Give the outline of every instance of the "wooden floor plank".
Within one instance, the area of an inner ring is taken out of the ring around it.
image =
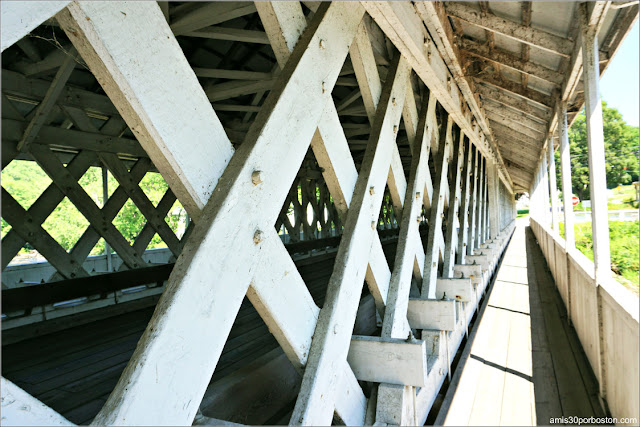
[[[448,407],[443,407],[438,417],[446,425],[518,425],[549,424],[551,417],[572,416],[603,416],[597,404],[597,384],[573,329],[566,321],[566,312],[542,254],[529,228],[521,221],[516,229],[499,268],[483,315],[479,320],[477,332],[470,342],[470,357],[461,368],[460,380]]]
[[[109,396],[131,356],[155,308],[151,307],[78,326],[54,333],[3,346],[2,357],[3,375],[75,423],[86,424],[90,422]],[[249,301],[244,299],[211,381],[214,382],[250,363],[279,345]],[[335,252],[296,260],[296,265],[315,302],[320,306],[324,301],[328,281],[331,275],[335,258]],[[395,255],[396,242],[391,240],[382,243],[385,254],[392,261]],[[374,307],[366,286],[363,291],[363,304]]]

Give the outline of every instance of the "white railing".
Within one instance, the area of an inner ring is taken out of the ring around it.
[[[580,341],[599,383],[601,396],[607,403],[612,415],[617,418],[628,417],[639,418],[640,412],[639,396],[640,376],[638,363],[639,347],[639,298],[612,278],[599,283],[594,279],[594,263],[575,248],[566,249],[564,239],[531,218],[530,223],[565,305],[569,319],[576,331]]]

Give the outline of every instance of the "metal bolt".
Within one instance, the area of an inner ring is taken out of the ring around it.
[[[376,221],[372,221],[371,224],[371,228],[375,230],[376,228]]]
[[[325,44],[323,39],[320,39],[319,43],[319,47],[322,49],[325,49]]]
[[[396,105],[396,99],[394,96],[392,99],[392,103],[395,107]]]
[[[420,192],[416,192],[416,199],[420,199],[421,194]]]
[[[262,172],[258,170],[256,170],[252,172],[251,178],[253,185],[257,185],[263,182],[262,177]]]
[[[372,185],[369,189],[369,191],[370,195],[374,195],[375,193],[374,187]]]
[[[264,235],[262,231],[260,230],[256,230],[255,234],[254,232],[253,240],[255,244],[258,244],[262,242],[264,238]]]
[[[396,125],[394,125],[393,130],[394,133],[397,133],[398,131],[398,126]]]
[[[421,218],[419,215],[417,218],[417,222],[420,223],[421,222]]]
[[[324,94],[326,91],[325,87],[325,83],[323,80],[322,85],[322,93]]]

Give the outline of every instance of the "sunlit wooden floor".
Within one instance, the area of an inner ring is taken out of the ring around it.
[[[447,425],[548,425],[551,417],[572,416],[587,417],[604,415],[597,398],[597,384],[573,328],[567,323],[566,312],[542,254],[525,219],[517,226],[499,270],[486,307],[473,337],[470,351],[462,358],[458,375],[446,397],[437,421]]]

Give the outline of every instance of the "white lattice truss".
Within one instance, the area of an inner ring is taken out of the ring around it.
[[[290,424],[329,425],[334,417],[348,426],[376,423],[410,425],[423,424],[513,228],[513,188],[497,154],[490,146],[430,39],[422,32],[403,34],[409,26],[396,24],[407,4],[342,2],[313,5],[314,15],[308,22],[298,2],[255,2],[256,7],[280,68],[270,86],[270,92],[236,151],[188,62],[156,2],[51,2],[35,26],[54,15],[117,109],[102,129],[97,130],[64,86],[75,60],[69,55],[33,115],[24,118],[3,95],[3,123],[15,136],[19,153],[28,153],[54,181],[28,211],[2,189],[3,216],[14,228],[2,241],[3,270],[27,240],[56,268],[58,279],[88,276],[81,264],[99,239],[104,238],[131,270],[143,265],[142,254],[156,232],[178,258],[157,308],[116,388],[93,423],[108,425],[192,425],[243,298],[247,296],[303,379]],[[294,241],[302,225],[306,235],[315,232],[318,223],[344,226],[323,308],[317,307],[276,229],[286,228]],[[332,93],[348,54],[371,127],[365,153],[357,171]],[[66,196],[91,223],[69,254],[42,227],[42,223]],[[76,135],[78,151],[66,166],[43,140],[74,137],[74,133],[46,126],[51,108],[64,108],[76,128],[93,136]],[[90,166],[100,161],[121,184],[101,209],[77,182]],[[352,336],[363,283],[367,284],[383,323],[380,337]],[[379,218],[387,190],[394,215],[382,221],[399,223],[399,236],[393,271],[385,259],[379,234]],[[145,227],[131,246],[111,223],[129,198],[147,219]],[[303,190],[302,203],[298,203],[297,176],[310,146],[327,188],[316,201],[314,184]],[[379,73],[369,31],[372,17],[394,44],[385,76]],[[155,166],[172,188],[155,207],[137,184]],[[163,219],[178,197],[196,224],[179,240]],[[412,151],[407,180],[395,138],[403,125]],[[314,221],[291,224],[285,217],[288,206],[300,211],[308,203],[313,203]],[[128,125],[144,150],[122,135],[123,128]],[[367,397],[357,380],[378,383]],[[121,152],[139,154],[135,164],[122,159]],[[424,241],[418,229],[425,218],[429,231]],[[61,92],[68,100],[57,106]],[[33,28],[12,29],[23,34]]]

